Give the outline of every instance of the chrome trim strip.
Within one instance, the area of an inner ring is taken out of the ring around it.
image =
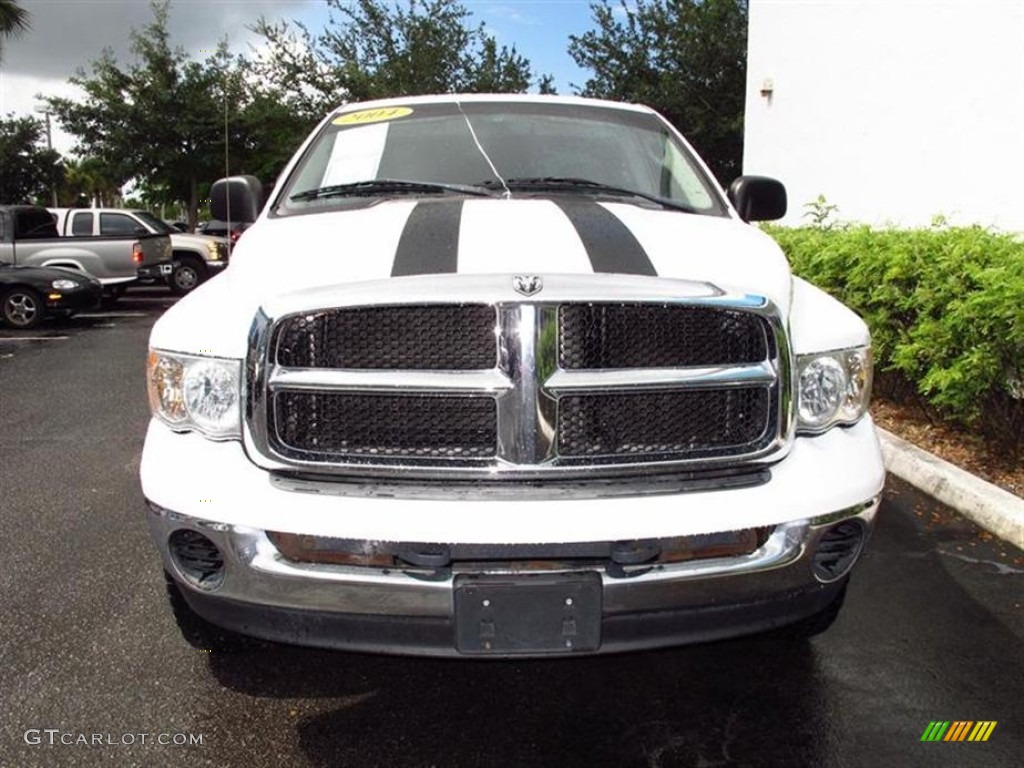
[[[508,390],[514,385],[509,378],[496,369],[479,371],[440,371],[350,370],[273,367],[270,373],[267,383],[270,390],[362,391],[371,392],[395,392],[496,393]]]
[[[783,457],[788,454],[794,441],[797,415],[795,404],[798,383],[793,379],[793,355],[789,339],[788,320],[782,317],[772,302],[765,302],[770,311],[763,315],[768,321],[772,334],[769,347],[774,353],[771,361],[778,379],[778,436],[773,447]]]
[[[810,529],[806,519],[778,525],[763,545],[749,554],[658,565],[652,568],[651,564],[623,567],[624,572],[640,571],[626,582],[621,578],[602,572],[604,587],[614,589],[618,584],[628,583],[635,586],[643,583],[700,579],[725,575],[740,575],[775,568],[795,561],[802,554],[802,545]],[[398,573],[386,577],[382,569],[310,563],[298,563],[283,559],[264,532],[260,533],[247,565],[257,571],[279,577],[306,578],[344,582],[353,579],[352,571],[358,571],[358,582],[394,583],[397,579],[408,578]],[[457,562],[452,568],[453,576],[461,572],[471,572],[475,574],[501,574],[515,571],[506,566],[485,564],[481,567],[460,568]],[[437,582],[451,589],[453,577]],[[574,568],[548,570],[570,571]]]
[[[511,388],[497,398],[498,460],[507,466],[536,465],[550,459],[553,449],[553,428],[543,425],[537,403],[540,396],[539,385],[535,373],[537,369],[537,348],[538,308],[532,304],[504,305],[499,308],[499,323],[503,363],[511,384]]]
[[[242,383],[243,407],[243,418],[242,422],[243,444],[247,454],[254,464],[265,466],[261,462],[269,451],[269,432],[267,422],[268,409],[267,366],[266,352],[269,347],[269,339],[272,323],[270,318],[262,308],[255,315],[249,332],[248,347],[244,369],[246,374]]]
[[[412,500],[462,501],[505,501],[628,498],[658,495],[672,495],[751,488],[770,482],[771,470],[764,467],[737,470],[723,469],[700,472],[684,471],[636,474],[630,477],[599,477],[591,468],[580,478],[548,477],[545,483],[507,483],[483,477],[460,481],[456,478],[448,478],[443,482],[424,480],[405,481],[394,477],[367,478],[329,477],[323,471],[309,474],[273,473],[269,479],[272,487],[285,492],[346,498],[388,498]]]
[[[776,369],[769,360],[756,364],[728,367],[702,367],[634,369],[584,370],[579,371],[559,369],[545,381],[545,388],[560,393],[593,390],[609,391],[620,390],[635,391],[645,389],[712,387],[770,385],[776,380]]]
[[[867,512],[878,506],[881,502],[883,494],[879,494],[861,503],[846,508],[822,515],[810,519],[809,524],[813,527],[818,527],[829,526],[835,523],[848,518],[862,516]],[[873,514],[870,516],[873,521]]]
[[[266,315],[277,320],[289,315],[341,307],[386,306],[417,304],[491,304],[602,302],[606,301],[631,303],[660,302],[757,310],[766,306],[763,296],[747,294],[728,294],[708,282],[641,276],[606,274],[543,274],[544,289],[533,297],[524,297],[512,287],[513,273],[488,275],[442,275],[406,276],[377,281],[329,286],[274,296],[268,299],[264,307]]]

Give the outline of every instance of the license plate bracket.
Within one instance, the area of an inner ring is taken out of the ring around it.
[[[456,649],[463,654],[494,655],[571,653],[598,650],[601,641],[602,584],[599,572],[510,575],[461,575],[456,577],[454,594]]]

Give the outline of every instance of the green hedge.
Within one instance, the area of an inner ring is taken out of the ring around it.
[[[859,313],[872,329],[879,390],[892,396],[912,390],[919,401],[940,417],[980,431],[1017,455],[1024,444],[1024,239],[976,227],[938,227],[909,230],[884,229],[847,225],[794,228],[765,227],[788,255],[795,273],[824,289]]]

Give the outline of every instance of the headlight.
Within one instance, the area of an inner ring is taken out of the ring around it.
[[[51,282],[51,289],[67,291],[74,290],[80,287],[79,283],[73,280],[67,279],[58,279]]]
[[[207,260],[214,261],[220,260],[222,256],[220,248],[220,244],[215,241],[211,240],[206,243],[207,252],[208,252]]]
[[[195,356],[151,350],[147,368],[147,380],[150,404],[153,414],[178,431],[196,430],[210,438],[219,439],[240,438],[240,380],[241,362],[237,360]]]
[[[872,379],[872,358],[869,346],[812,355],[802,355],[797,357],[798,391],[798,428],[804,432],[816,433],[822,432],[839,423],[852,423],[860,419],[867,410],[870,399]]]

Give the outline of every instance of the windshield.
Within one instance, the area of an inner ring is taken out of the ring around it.
[[[145,222],[155,233],[162,234],[178,234],[178,231],[171,227],[165,222],[147,211],[135,211],[134,213],[137,217]]]
[[[515,197],[561,194],[605,194],[645,206],[659,199],[698,213],[724,214],[724,208],[706,177],[661,119],[651,114],[597,106],[526,102],[445,103],[342,112],[328,123],[295,167],[275,208],[278,215],[364,204],[367,197],[401,194],[467,194],[469,187],[479,187]],[[374,180],[417,182],[419,186],[391,184],[365,185]],[[648,198],[628,196],[631,191]]]

